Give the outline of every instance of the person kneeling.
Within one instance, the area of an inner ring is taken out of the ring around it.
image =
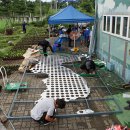
[[[66,102],[65,103],[64,99],[56,99],[56,100],[52,98],[43,98],[42,100],[41,98],[31,111],[31,116],[33,119],[41,124],[47,125],[48,124],[52,122],[55,122],[57,120],[54,116],[56,108],[60,108],[61,109],[65,108]]]

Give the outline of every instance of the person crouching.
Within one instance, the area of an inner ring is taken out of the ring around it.
[[[43,50],[44,56],[48,56],[47,53],[47,48],[49,47],[52,52],[54,52],[51,45],[50,45],[49,41],[48,41],[45,39],[44,39],[38,43],[38,46],[41,46]]]
[[[65,103],[64,99],[56,99],[56,100],[52,98],[43,98],[42,100],[41,98],[31,111],[31,116],[33,119],[41,124],[47,125],[48,124],[52,122],[55,122],[57,120],[54,116],[56,108],[60,108],[61,109],[65,108],[66,102]]]
[[[85,60],[85,61],[80,67],[80,69],[85,70],[86,73],[89,74],[95,74],[96,72],[96,66],[93,60],[89,59]]]

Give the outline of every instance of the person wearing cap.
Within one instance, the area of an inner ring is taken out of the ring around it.
[[[52,122],[55,122],[57,120],[54,116],[56,109],[58,108],[62,109],[65,108],[66,102],[65,103],[64,99],[56,99],[56,100],[52,98],[43,98],[39,100],[38,101],[38,102],[33,108],[31,111],[31,117],[36,121],[41,124],[47,125],[48,124]]]
[[[47,48],[49,47],[52,52],[54,52],[52,48],[52,47],[47,39],[45,39],[41,41],[38,43],[38,46],[41,46],[43,49],[44,56],[47,56]]]
[[[63,26],[61,26],[59,30],[59,35],[63,34],[63,30],[61,30],[65,27]]]

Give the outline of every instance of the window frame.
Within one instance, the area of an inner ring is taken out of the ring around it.
[[[128,15],[103,15],[102,30],[102,32],[109,34],[113,36],[120,37],[118,38],[124,39],[130,41],[130,36],[129,38],[130,34],[130,16]],[[127,25],[127,29],[126,36],[123,36],[123,31],[124,27],[123,29],[124,22],[124,18],[127,17],[128,18]],[[120,17],[120,33],[118,34],[116,34],[117,30],[117,17]],[[107,31],[107,26],[108,28],[107,22],[107,18],[110,17],[110,31]],[[113,24],[112,26],[113,17],[115,17],[115,23],[114,34],[112,31]],[[106,24],[105,22],[106,26],[105,31],[104,28],[104,17],[106,17]]]

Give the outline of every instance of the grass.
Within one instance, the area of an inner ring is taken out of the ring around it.
[[[11,48],[8,43],[10,41],[12,41],[14,45],[18,43],[17,42],[21,39],[21,36],[16,36],[12,35],[14,36],[7,36],[9,37],[5,36],[0,37],[0,51],[5,52],[2,50],[7,50],[4,48],[9,48],[9,46],[11,50]]]
[[[18,25],[17,23],[13,28],[13,34],[11,35],[5,35],[5,28],[7,24],[6,25],[7,20],[5,18],[4,20],[0,20],[0,58],[6,57],[6,54],[10,52],[11,48],[13,48],[13,46],[11,46],[7,43],[10,41],[12,41],[14,45],[14,46],[18,43],[20,43],[21,39],[23,39],[25,37],[36,36],[36,34],[40,34],[45,35],[46,30],[44,29],[46,28],[40,27],[41,28],[35,27],[34,28],[31,24],[27,25],[27,32],[26,34],[22,33],[22,28],[21,24]]]
[[[6,24],[6,20],[4,19],[2,20],[0,20],[0,33],[4,31]]]
[[[10,51],[11,47],[9,46],[7,47],[6,47],[2,49],[0,49],[0,58],[5,56],[7,53],[8,52]]]
[[[0,57],[4,57],[5,56],[7,52],[9,52],[12,47],[13,46],[9,46],[8,43],[10,41],[12,41],[14,45],[17,44],[18,40],[19,42],[20,40],[23,36],[25,34],[21,34],[22,29],[19,25],[19,27],[15,27],[14,30],[14,31],[13,35],[6,35],[4,34],[6,25],[6,20],[4,19],[2,20],[0,20],[0,34],[1,32],[0,36],[1,34],[0,39]]]

